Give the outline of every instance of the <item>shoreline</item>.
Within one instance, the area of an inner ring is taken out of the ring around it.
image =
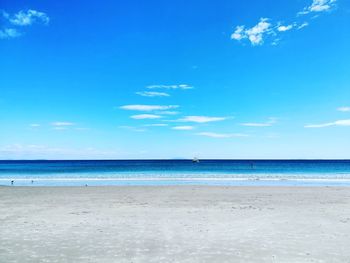
[[[350,178],[290,178],[292,177],[286,178],[269,178],[241,177],[233,178],[219,177],[177,177],[173,178],[169,177],[165,178],[157,177],[152,177],[118,178],[88,178],[90,177],[82,178],[72,178],[74,177],[68,178],[61,177],[53,178],[41,178],[35,177],[23,178],[9,177],[7,178],[0,178],[0,182],[3,181],[15,180],[20,181],[29,181],[33,180],[40,181],[339,181],[350,182]]]
[[[12,178],[0,178],[0,186],[42,187],[56,187],[91,186],[143,186],[183,186],[187,185],[198,186],[260,186],[264,186],[285,187],[292,186],[296,187],[301,186],[320,187],[324,186],[335,187],[350,187],[350,179],[340,178],[335,179],[333,178],[213,178],[215,177],[207,178],[139,178],[33,178]]]

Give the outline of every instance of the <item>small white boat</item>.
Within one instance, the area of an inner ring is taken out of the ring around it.
[[[197,163],[199,163],[199,159],[196,157],[195,156],[192,160],[192,162]]]

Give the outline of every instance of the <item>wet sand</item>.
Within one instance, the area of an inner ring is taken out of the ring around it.
[[[0,187],[0,263],[19,262],[163,262],[338,262],[345,263],[350,261],[350,187],[233,187],[187,186],[125,186],[121,187]]]

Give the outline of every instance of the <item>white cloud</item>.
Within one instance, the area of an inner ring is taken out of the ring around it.
[[[22,10],[17,13],[13,15],[8,14],[8,13],[3,11],[1,12],[0,10],[0,16],[2,16],[4,20],[4,24],[2,28],[0,28],[0,39],[7,39],[19,37],[23,34],[15,28],[12,27],[15,26],[27,26],[31,25],[35,22],[39,23],[48,24],[49,20],[49,18],[45,13],[29,9],[31,10],[24,11]]]
[[[196,133],[196,135],[204,136],[214,138],[224,138],[241,137],[246,137],[249,135],[237,133],[222,133],[206,132],[199,132],[201,133]]]
[[[143,111],[147,111],[162,110],[174,109],[180,107],[177,105],[123,105],[125,106],[121,106],[120,109],[127,110]]]
[[[34,123],[29,125],[31,126],[29,127],[40,127],[42,125]]]
[[[345,112],[350,112],[350,107],[341,107],[337,108],[338,111]]]
[[[274,23],[268,18],[260,18],[259,22],[255,26],[248,28],[244,25],[236,26],[235,31],[231,35],[231,39],[239,41],[246,40],[250,41],[251,45],[255,46],[262,45],[266,40],[270,40],[272,45],[277,45],[279,42],[279,34],[287,31],[294,30],[299,30],[309,25],[309,24],[306,20],[302,23],[295,21],[285,25],[282,25],[281,22]],[[320,12],[329,11],[336,6],[336,0],[313,0],[312,4],[304,8],[301,12],[297,13],[297,15],[303,15],[308,14],[314,12]]]
[[[303,28],[309,25],[309,23],[307,22],[305,22],[303,23],[297,27],[298,30]]]
[[[256,25],[251,28],[245,30],[245,26],[237,26],[234,32],[231,36],[231,39],[239,40],[246,39],[246,38],[250,41],[252,45],[259,45],[263,44],[264,40],[264,36],[267,34],[271,34],[274,32],[271,28],[271,23],[267,22],[270,20],[267,18],[260,18],[260,20]]]
[[[307,128],[321,128],[335,126],[350,126],[350,119],[345,119],[347,120],[338,120],[333,122],[318,124],[310,124],[303,127]]]
[[[260,18],[258,24],[253,27],[248,29],[243,25],[237,26],[234,32],[231,36],[231,40],[232,39],[239,41],[244,39],[248,39],[253,46],[262,45],[267,38],[271,41],[272,45],[277,45],[280,39],[278,34],[288,31],[296,29],[300,29],[308,25],[307,21],[300,25],[296,22],[291,23],[286,25],[282,25],[281,22],[275,23],[271,22],[271,20],[267,18]]]
[[[36,22],[47,24],[49,23],[49,18],[46,13],[37,11],[35,10],[30,9],[26,11],[22,10],[12,16],[9,15],[5,13],[4,16],[7,17],[10,23],[17,26],[27,26],[32,24]]]
[[[145,91],[144,91],[142,92],[136,92],[136,94],[141,96],[148,97],[169,97],[170,95],[168,93],[162,92]]]
[[[245,31],[248,37],[248,38],[254,46],[255,45],[259,45],[263,43],[263,38],[264,34],[271,32],[270,28],[271,26],[271,24],[269,23],[267,18],[261,18],[258,24],[255,26]]]
[[[150,85],[146,87],[149,89],[182,89],[184,90],[189,89],[193,89],[193,86],[191,86],[187,84],[180,84],[178,85]]]
[[[194,128],[194,126],[175,126],[173,127],[172,128],[172,129],[177,130],[193,130]]]
[[[329,11],[333,8],[334,8],[336,4],[336,0],[313,0],[312,4],[309,6],[304,8],[303,11],[299,12],[298,15],[303,15],[308,14],[314,12],[320,12]]]
[[[52,126],[59,127],[66,127],[75,125],[74,123],[70,122],[55,122],[51,123]]]
[[[140,114],[138,115],[134,115],[130,116],[130,118],[135,119],[158,119],[163,117],[158,115],[152,114]]]
[[[0,29],[0,39],[6,39],[15,38],[21,36],[21,33],[16,30],[17,29],[9,28],[3,28],[5,29]]]
[[[186,116],[183,118],[178,120],[178,121],[185,122],[205,123],[210,122],[222,121],[227,119],[227,117],[219,117],[201,116]]]
[[[255,122],[241,123],[242,126],[259,127],[267,127],[272,126],[275,122],[276,124],[276,119],[274,118],[268,118],[270,119],[266,122],[259,123],[259,122],[257,123]]]
[[[294,24],[292,24],[285,26],[286,25],[281,25],[277,27],[277,30],[281,32],[284,32],[290,30],[294,27]]]
[[[231,39],[240,40],[244,38],[246,38],[245,30],[244,28],[246,27],[242,26],[237,26],[235,31],[234,32],[231,36]]]

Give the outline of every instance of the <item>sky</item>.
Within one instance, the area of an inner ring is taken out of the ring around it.
[[[0,159],[140,159],[169,158],[268,159],[350,159],[350,3],[346,0],[223,0],[209,1],[195,0],[163,1],[159,0],[101,1],[77,1],[1,0],[0,5]]]

